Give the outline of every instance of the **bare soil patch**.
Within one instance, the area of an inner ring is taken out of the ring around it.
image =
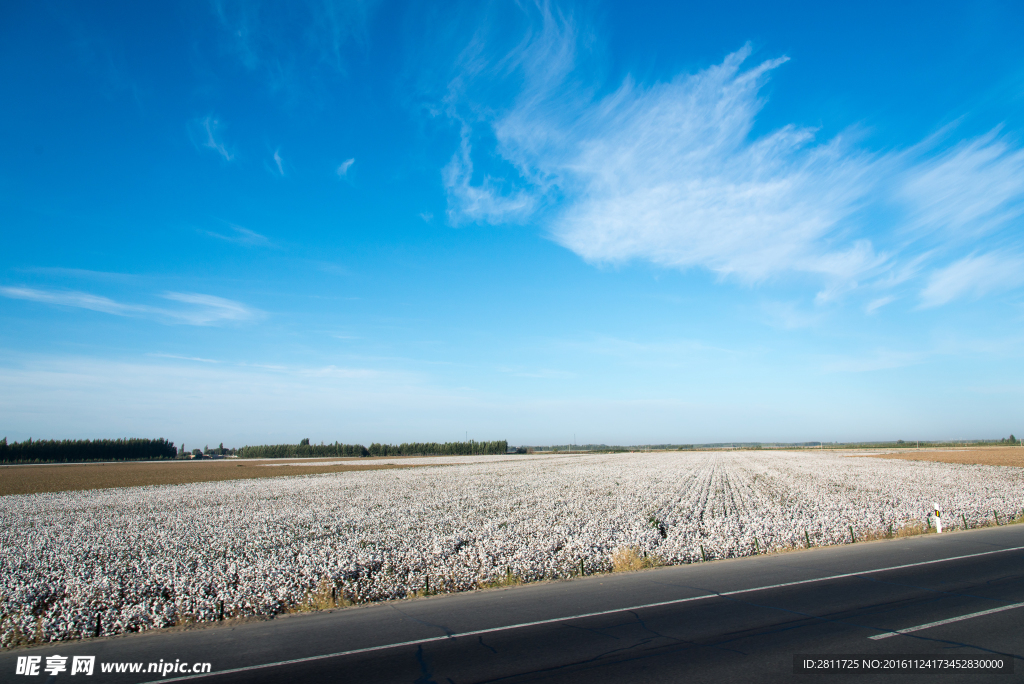
[[[334,458],[331,465],[317,465],[316,460],[303,460],[302,464],[284,468],[266,468],[264,460],[237,461],[233,460],[136,462],[32,465],[15,465],[0,467],[0,496],[9,495],[125,487],[248,479],[412,467],[370,462],[360,459],[340,464]]]
[[[1000,447],[981,447],[958,449],[932,450],[910,450],[887,453],[861,454],[852,453],[846,455],[856,457],[868,457],[890,459],[912,460],[964,464],[997,465],[1001,466],[1024,467],[1024,447]]]

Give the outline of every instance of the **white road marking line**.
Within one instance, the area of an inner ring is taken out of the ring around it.
[[[720,597],[729,596],[877,573],[1015,551],[1023,551],[1024,547],[1014,547],[1004,549],[887,567],[870,570],[840,574],[738,590],[727,591],[615,609],[548,619],[407,641],[281,661],[166,679],[154,680],[143,684],[167,683],[193,680],[215,676],[238,673],[366,653],[395,648],[418,645],[466,637],[601,616],[663,606],[674,605]],[[989,611],[996,612],[1006,608]]]
[[[992,609],[977,612],[956,617],[889,632],[882,634],[869,637],[872,640],[879,640],[899,635],[906,634],[934,627],[957,622],[973,618],[1018,608],[1024,607],[1024,603],[1016,603]]]

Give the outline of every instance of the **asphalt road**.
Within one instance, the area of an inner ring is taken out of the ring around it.
[[[407,682],[411,683],[526,682],[884,682],[901,681],[995,682],[1024,681],[1024,524],[700,564],[375,605],[188,632],[158,632],[0,652],[0,681],[48,681],[50,675],[15,676],[18,656],[93,655],[98,659],[94,676],[80,678],[88,682],[180,681],[181,674],[103,674],[99,664],[113,662],[211,662],[213,675],[189,680],[213,684],[233,682]],[[795,654],[841,656],[851,654],[1001,657],[1013,663],[1015,674],[968,671],[920,674],[859,672],[794,673]],[[52,680],[79,680],[65,672]]]

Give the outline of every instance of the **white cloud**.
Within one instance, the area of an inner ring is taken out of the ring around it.
[[[967,256],[933,273],[921,294],[921,308],[929,308],[942,305],[959,298],[971,296],[976,298],[992,292],[1004,291],[1024,285],[1024,256],[995,252]]]
[[[207,325],[223,321],[244,321],[259,317],[259,312],[239,302],[211,295],[192,293],[167,292],[160,296],[166,299],[192,305],[192,308],[168,311],[167,314],[184,322],[194,325]]]
[[[428,212],[422,212],[418,215],[424,222],[429,223],[433,220],[434,216],[432,212],[426,211]]]
[[[616,91],[598,100],[585,101],[583,92],[565,95],[575,59],[575,28],[546,14],[544,31],[510,60],[522,65],[526,84],[514,107],[491,122],[501,155],[515,166],[530,188],[503,194],[487,176],[477,185],[470,184],[473,168],[468,126],[463,123],[460,149],[443,172],[452,223],[468,220],[507,221],[529,217],[546,195],[559,194],[561,208],[547,222],[555,239],[590,262],[619,263],[638,258],[674,268],[702,267],[752,281],[783,271],[796,270],[850,279],[875,267],[882,261],[868,241],[831,244],[873,184],[876,159],[851,148],[843,138],[815,144],[813,131],[789,125],[752,140],[749,134],[764,101],[757,96],[769,73],[787,60],[780,57],[743,69],[751,51],[749,46],[727,57],[722,64],[646,88],[627,79]]]
[[[575,24],[540,4],[540,18],[512,51],[488,64],[479,37],[466,49],[461,70],[451,81],[445,102],[448,115],[460,128],[460,145],[442,172],[450,222],[530,222],[544,226],[555,240],[591,263],[617,264],[640,260],[675,269],[701,268],[753,284],[783,274],[808,274],[824,282],[815,300],[823,305],[867,284],[877,293],[912,279],[921,282],[950,251],[1001,231],[1019,245],[1024,204],[1024,149],[998,130],[950,145],[940,145],[949,132],[902,151],[875,153],[857,145],[851,132],[820,141],[815,130],[790,124],[754,136],[756,118],[766,103],[761,89],[786,56],[752,63],[749,45],[726,57],[720,64],[647,86],[627,78],[610,94],[595,98],[596,87],[583,81]],[[474,88],[473,83],[515,83],[517,95],[505,106],[485,99],[498,88]],[[493,135],[495,153],[489,158],[474,141]],[[924,300],[940,303],[938,273]],[[881,293],[865,310],[876,311],[887,294]],[[508,168],[503,178],[480,169]]]
[[[155,307],[147,305],[121,303],[106,297],[78,291],[57,291],[20,287],[0,287],[0,296],[61,306],[67,306],[116,315],[153,318],[166,322],[202,326],[225,322],[237,322],[259,318],[263,313],[236,301],[205,294],[168,292],[160,296],[165,299],[182,303],[191,306],[177,308]]]
[[[346,73],[345,53],[352,43],[365,44],[367,19],[377,3],[373,0],[350,2],[303,1],[280,4],[265,4],[231,0],[214,0],[212,7],[224,30],[227,46],[235,51],[242,64],[249,69],[264,71],[272,89],[295,88],[304,78],[308,79],[315,68],[325,65],[335,72]],[[292,27],[302,27],[301,33],[295,34]]]
[[[202,122],[207,138],[203,145],[205,147],[214,150],[223,157],[226,161],[230,161],[234,159],[234,155],[228,151],[224,143],[216,138],[216,131],[220,124],[218,120],[211,117],[206,117]]]
[[[553,120],[553,111],[566,103],[558,101],[561,96],[571,99],[575,96],[564,82],[573,70],[576,58],[576,32],[573,24],[554,15],[547,4],[537,4],[542,27],[496,64],[488,65],[482,54],[487,42],[476,35],[460,57],[462,72],[451,81],[446,102],[448,115],[460,123],[460,147],[441,173],[448,197],[448,220],[455,225],[471,221],[498,223],[522,221],[537,209],[544,191],[551,186],[550,169],[538,168],[537,157],[559,154],[555,145],[562,136],[561,123]],[[513,108],[504,115],[491,122],[500,155],[512,164],[518,173],[531,187],[519,187],[510,179],[485,175],[474,185],[471,138],[474,131],[470,122],[477,118],[476,113],[460,114],[460,106],[474,80],[489,82],[505,77],[516,71],[523,73],[522,89]]]
[[[960,242],[981,236],[1003,228],[1024,214],[1024,150],[1013,148],[1006,139],[997,137],[998,130],[985,135],[961,142],[930,159],[917,160],[905,171],[899,195],[911,209],[905,228],[920,232],[943,231],[945,239]]]
[[[130,281],[139,277],[135,275],[127,273],[97,271],[84,269],[56,267],[28,267],[15,269],[22,272],[35,273],[66,278],[89,279],[115,281]]]
[[[790,269],[853,277],[878,262],[869,243],[863,242],[839,251],[821,243],[855,211],[870,182],[870,159],[847,150],[841,138],[824,145],[812,145],[812,131],[788,126],[756,140],[748,139],[755,115],[762,105],[756,94],[767,73],[783,61],[774,59],[744,72],[740,69],[750,50],[745,49],[704,72],[645,89],[628,83],[600,103],[559,172],[572,200],[551,227],[557,240],[589,261],[614,263],[640,258],[665,266],[683,268],[701,266],[716,272],[756,280]]]
[[[283,167],[282,160],[279,153],[279,150],[275,150],[273,155],[273,159],[276,165],[279,175],[284,176],[285,174]]]
[[[65,306],[75,307],[117,315],[127,315],[147,311],[146,307],[124,304],[115,301],[105,297],[77,291],[51,291],[20,287],[0,287],[0,295],[11,298]]]
[[[896,299],[894,296],[884,296],[873,300],[866,305],[865,310],[866,313],[871,314],[890,303]]]
[[[353,164],[354,164],[355,160],[354,158],[350,158],[341,163],[337,168],[336,172],[339,177],[345,177]]]
[[[492,223],[499,223],[518,220],[528,215],[533,211],[535,204],[534,197],[523,189],[511,195],[504,194],[501,190],[501,180],[486,176],[479,185],[472,185],[473,167],[468,127],[463,126],[461,147],[441,173],[447,191],[449,208],[447,214],[450,222],[455,225],[470,221],[484,221]]]
[[[219,239],[238,244],[253,246],[269,246],[273,243],[266,236],[240,226],[229,224],[233,234],[228,235],[206,230],[199,231],[205,234]]]

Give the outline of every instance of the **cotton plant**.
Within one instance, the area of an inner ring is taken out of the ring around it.
[[[269,616],[294,610],[358,603],[611,571],[613,554],[625,548],[668,565],[748,555],[799,546],[848,543],[867,534],[925,525],[936,503],[946,514],[947,527],[987,523],[995,515],[1013,517],[1024,508],[1024,469],[762,451],[758,452],[680,452],[549,457],[438,458],[426,467],[245,480],[0,497],[0,644],[54,641],[153,629],[193,621],[211,621],[240,616]]]

